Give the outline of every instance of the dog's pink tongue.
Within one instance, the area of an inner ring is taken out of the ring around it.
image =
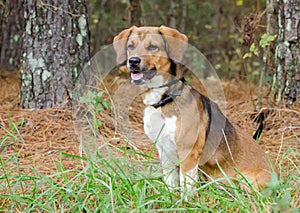
[[[143,76],[143,74],[141,73],[137,73],[131,72],[131,78],[134,80],[140,80]]]

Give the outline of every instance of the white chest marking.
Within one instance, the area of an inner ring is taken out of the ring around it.
[[[168,141],[172,142],[175,147],[176,145],[175,141],[176,123],[177,118],[174,114],[172,117],[163,117],[161,112],[161,108],[159,108],[155,109],[155,108],[151,106],[149,106],[145,108],[144,113],[144,130],[148,137],[154,142],[159,144],[163,141]]]

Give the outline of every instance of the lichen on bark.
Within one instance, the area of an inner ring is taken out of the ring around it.
[[[278,42],[276,47],[275,56],[275,66],[276,68],[274,73],[272,89],[272,97],[278,102],[283,101],[286,103],[287,107],[297,100],[300,100],[300,76],[300,54],[300,4],[299,0],[277,0],[277,6],[276,11],[278,11],[277,21],[278,25]]]
[[[23,68],[21,72],[22,77],[21,94],[21,105],[26,108],[45,108],[54,107],[68,102],[71,97],[70,91],[72,91],[78,73],[89,59],[89,38],[87,21],[82,19],[86,18],[86,12],[85,1],[67,1],[59,0],[54,2],[49,0],[43,1],[38,4],[33,0],[24,0],[25,9],[26,29],[24,35],[24,42]],[[77,35],[81,35],[80,42],[78,42]]]

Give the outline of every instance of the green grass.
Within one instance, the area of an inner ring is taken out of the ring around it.
[[[22,166],[18,164],[18,160],[14,155],[5,161],[1,160],[1,167],[2,173],[0,177],[1,189],[1,211],[12,212],[93,212],[174,212],[179,211],[198,212],[279,212],[289,209],[289,212],[299,212],[293,204],[299,202],[299,183],[300,179],[298,174],[291,174],[280,183],[275,176],[271,187],[260,193],[248,194],[240,190],[233,184],[225,190],[213,182],[208,182],[198,183],[197,192],[186,202],[179,194],[179,190],[169,190],[163,181],[161,173],[157,171],[157,162],[130,162],[128,158],[122,159],[115,159],[101,156],[99,153],[93,160],[84,158],[80,159],[87,164],[82,170],[67,170],[63,167],[62,162],[58,165],[59,172],[51,175],[43,175],[32,168],[33,175],[28,175],[24,174],[20,171]],[[61,157],[67,157],[75,160],[81,157],[61,153]]]
[[[197,184],[197,190],[185,201],[184,196],[180,196],[180,188],[171,190],[165,185],[159,166],[159,162],[150,156],[131,150],[125,150],[123,157],[103,156],[98,152],[94,158],[85,158],[61,152],[57,166],[57,172],[47,176],[27,165],[20,165],[18,157],[19,153],[15,153],[9,156],[5,155],[6,151],[9,147],[5,145],[8,138],[12,138],[15,143],[24,143],[14,124],[4,137],[0,139],[0,212],[285,212],[300,212],[298,207],[300,196],[299,190],[300,186],[299,164],[292,161],[284,166],[282,162],[286,159],[299,155],[291,150],[283,155],[283,159],[279,163],[280,173],[289,171],[287,176],[280,175],[280,178],[274,175],[270,187],[261,192],[250,194],[239,189],[233,182],[228,186],[220,186],[214,181],[202,181]],[[76,161],[82,162],[84,166],[72,170],[64,168],[62,161],[67,158]],[[137,156],[142,155],[144,160],[135,161],[131,160],[133,155]]]

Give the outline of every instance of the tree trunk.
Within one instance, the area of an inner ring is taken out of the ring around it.
[[[27,108],[51,108],[69,102],[72,96],[71,92],[78,74],[89,59],[89,33],[88,29],[86,5],[84,0],[79,1],[63,0],[52,1],[48,0],[42,1],[28,0],[24,0],[25,20],[24,46],[23,63],[23,68],[21,71],[21,106]]]
[[[132,0],[128,1],[130,2],[130,12],[131,22],[130,20],[131,25],[136,25],[134,26],[140,27],[142,24],[142,12],[139,0]]]
[[[24,29],[23,6],[20,0],[11,0],[4,4],[5,3],[0,4],[0,26],[1,30],[0,37],[0,62],[3,67],[8,71],[13,71],[19,69],[21,64],[20,62],[22,51],[22,36]]]
[[[288,107],[290,105],[299,98],[300,90],[300,24],[300,4],[299,0],[278,0],[278,9],[277,7],[278,15],[278,39],[275,54],[275,72],[273,78],[272,95],[276,102],[284,101]]]
[[[277,21],[278,13],[278,9],[277,2],[274,0],[267,0],[266,2],[266,6],[267,26],[266,33],[269,35],[277,35],[278,33],[278,25]],[[275,71],[275,57],[274,59],[275,53],[275,49],[276,47],[275,42],[272,42],[266,49],[266,63],[265,72],[266,76],[272,76]]]
[[[185,32],[186,30],[186,25],[187,9],[187,1],[185,0],[181,0],[180,4],[181,14],[180,22],[180,26],[179,28],[181,32]]]
[[[169,23],[168,25],[172,28],[177,28],[176,17],[177,17],[177,13],[176,4],[177,4],[176,0],[172,0],[168,3],[170,3],[170,8],[168,12],[168,23]]]
[[[92,3],[97,9],[99,14],[98,14],[96,26],[95,27],[94,34],[91,34],[92,44],[91,46],[92,48],[91,52],[93,56],[94,55],[98,52],[105,43],[105,37],[103,36],[98,37],[100,36],[98,35],[103,35],[105,30],[108,30],[103,28],[103,19],[105,12],[105,5],[107,1],[108,0],[97,0],[96,3]],[[91,7],[91,11],[93,11],[92,9]],[[91,23],[92,19],[89,23]],[[93,32],[92,30],[91,32]]]

